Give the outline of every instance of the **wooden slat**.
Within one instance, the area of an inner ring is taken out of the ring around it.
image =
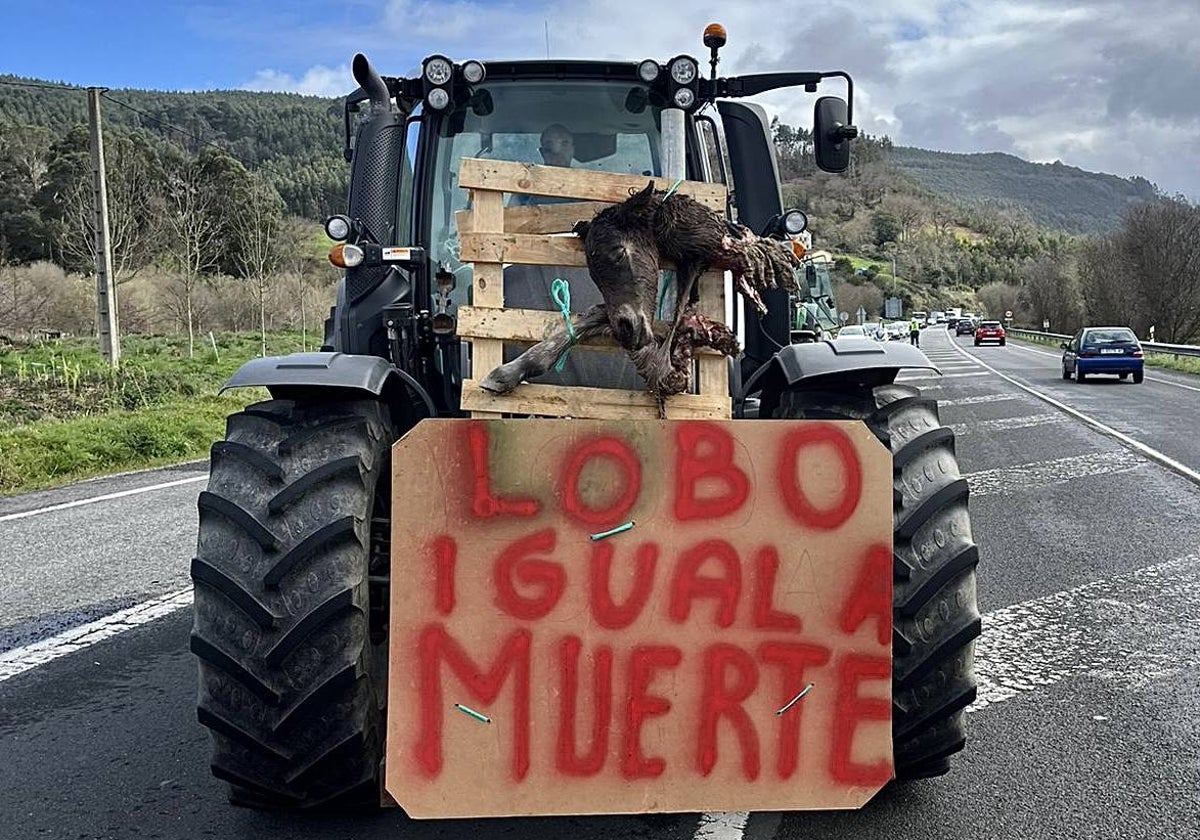
[[[504,303],[503,282],[503,266],[498,262],[489,263],[481,260],[474,265],[472,279],[473,286],[472,299],[476,307],[501,309]],[[474,191],[472,203],[475,209],[475,224],[479,230],[496,232],[503,231],[504,218],[503,197],[500,193],[489,191]],[[480,340],[472,343],[472,370],[474,376],[482,377],[503,363],[503,342],[494,340]],[[499,415],[480,413],[475,417],[498,419]]]
[[[461,261],[466,262],[486,262],[531,265],[542,265],[572,267],[586,267],[586,258],[581,240],[574,235],[560,236],[476,232],[461,234]]]
[[[561,314],[551,311],[520,309],[499,309],[462,306],[457,311],[457,333],[460,338],[481,339],[499,339],[516,343],[531,344],[539,342],[561,327],[563,323]],[[579,345],[595,349],[614,352],[623,350],[610,336],[600,336],[583,341]],[[670,327],[670,323],[659,321],[655,323],[655,331],[664,335]],[[699,353],[718,354],[715,350],[708,348],[700,348]]]
[[[611,202],[596,202],[582,201],[541,205],[507,207],[504,211],[504,228],[505,233],[545,234],[570,232],[577,221],[591,219],[601,210],[613,205]],[[474,232],[472,210],[460,210],[455,213],[457,228],[460,234]]]
[[[697,360],[698,370],[698,394],[717,396],[727,396],[729,392],[729,377],[728,362],[725,356],[700,355]],[[699,299],[698,306],[700,313],[721,323],[725,323],[725,293],[724,272],[714,270],[705,272],[699,279]]]
[[[609,202],[625,201],[633,191],[644,189],[650,180],[654,180],[658,190],[667,191],[675,184],[674,179],[606,173],[589,170],[511,162],[468,158],[461,161],[458,179],[459,186],[466,188],[496,190],[507,192]],[[676,189],[679,193],[688,195],[717,212],[725,212],[726,193],[724,185],[685,181]]]
[[[641,391],[602,389],[583,387],[564,387],[524,383],[508,394],[498,395],[485,391],[473,379],[462,382],[461,409],[494,413],[499,412],[555,417],[581,417],[601,419],[657,419],[657,404],[652,397]],[[729,397],[682,394],[667,399],[666,408],[667,419],[728,419],[732,410]]]

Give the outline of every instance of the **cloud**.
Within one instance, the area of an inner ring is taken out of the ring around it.
[[[706,60],[699,36],[705,24],[720,20],[730,33],[720,68],[722,74],[844,68],[855,77],[855,123],[871,134],[888,133],[896,143],[957,152],[1004,151],[1039,161],[1055,160],[1088,169],[1149,177],[1165,190],[1200,197],[1200,54],[1193,48],[1200,35],[1195,0],[1140,0],[1135,9],[1125,0],[946,0],[830,0],[820,7],[784,0],[765,15],[759,5],[696,1],[683,12],[676,7],[637,0],[543,0],[526,4],[499,0],[360,0],[353,19],[324,32],[319,51],[311,30],[296,28],[293,54],[313,55],[314,67],[259,71],[246,87],[342,94],[352,85],[347,71],[336,67],[362,48],[383,73],[409,73],[429,53],[442,52],[455,58],[541,58],[549,51],[552,58],[665,59],[685,51]],[[769,111],[792,124],[809,125],[813,100],[798,91],[780,91],[762,98]],[[288,31],[271,31],[273,57],[290,48]],[[821,92],[841,93],[840,83],[829,83]]]
[[[310,67],[299,78],[274,69],[259,70],[251,80],[242,85],[242,89],[257,91],[291,92],[309,95],[332,97],[344,96],[356,87],[348,65],[333,68],[321,65]]]

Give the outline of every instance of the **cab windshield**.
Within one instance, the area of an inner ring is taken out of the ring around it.
[[[457,275],[456,303],[466,303],[471,285],[471,267],[460,262],[455,212],[468,208],[469,191],[457,186],[460,161],[466,157],[564,166],[562,157],[548,159],[542,150],[543,133],[550,129],[559,136],[565,128],[574,144],[569,167],[625,174],[656,176],[660,173],[660,108],[647,104],[644,89],[634,84],[598,81],[498,81],[478,86],[470,102],[461,103],[443,119],[436,139],[435,180],[432,202],[431,255],[434,262],[446,264]],[[525,203],[551,203],[555,199],[531,197]],[[514,204],[514,197],[506,197],[506,205]]]

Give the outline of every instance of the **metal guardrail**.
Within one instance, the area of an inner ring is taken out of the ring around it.
[[[1182,357],[1200,357],[1200,346],[1171,344],[1141,341],[1141,346],[1145,352]],[[1024,337],[1028,338],[1059,341],[1069,340],[1074,336],[1068,335],[1012,328],[1006,328],[1007,333],[1018,338]]]

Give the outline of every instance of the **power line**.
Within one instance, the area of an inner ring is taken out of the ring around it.
[[[192,132],[158,118],[140,109],[112,97],[106,91],[100,94],[106,100],[125,108],[153,122],[161,127],[178,132],[194,140],[197,144],[209,146],[222,151],[236,158],[230,150],[214,142],[205,140]],[[238,159],[244,166],[248,164]]]

